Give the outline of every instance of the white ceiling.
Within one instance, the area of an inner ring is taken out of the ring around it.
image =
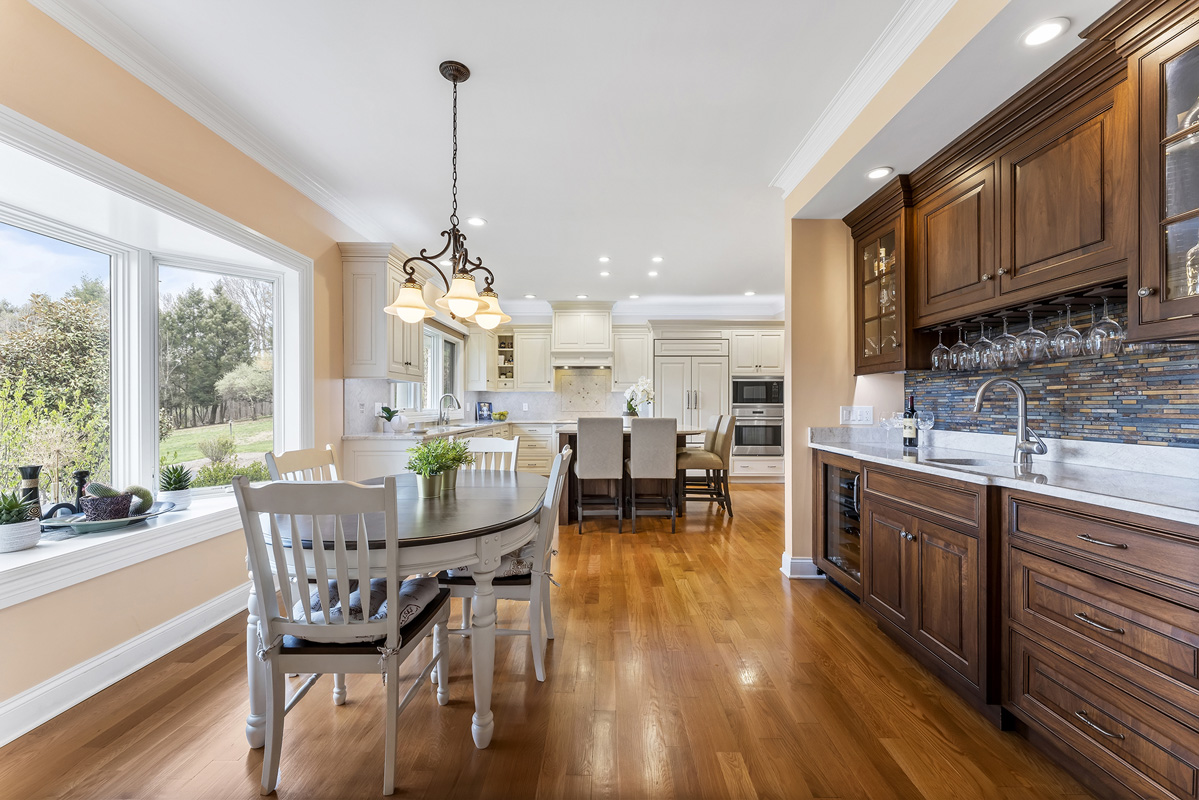
[[[1116,0],[1010,0],[1009,4],[936,75],[796,216],[811,219],[841,218],[887,182],[867,180],[865,173],[876,166],[892,166],[898,174],[909,173],[1082,43],[1077,34],[1114,5]],[[1070,29],[1059,38],[1033,49],[1020,43],[1020,36],[1040,21],[1061,16],[1071,20]]]
[[[744,290],[756,291],[763,306],[781,306],[783,239],[780,193],[768,183],[902,5],[902,0],[775,0],[570,3],[553,0],[423,2],[295,0],[171,0],[100,0],[105,8],[253,127],[315,180],[349,200],[405,250],[438,246],[449,212],[450,85],[436,71],[442,59],[461,59],[474,73],[460,89],[460,216],[480,215],[489,221],[484,228],[466,228],[472,253],[496,271],[504,303],[529,293],[545,299],[626,299],[633,292],[650,304],[656,295],[727,296],[745,304]]]

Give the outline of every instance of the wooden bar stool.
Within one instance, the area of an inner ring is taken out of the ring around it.
[[[624,438],[623,421],[620,417],[579,418],[577,432],[577,450],[574,467],[576,490],[576,511],[578,519],[578,532],[581,536],[584,516],[616,516],[618,520],[618,532],[623,532],[623,498],[624,494],[623,475]],[[616,490],[612,496],[585,498],[582,483],[587,480],[616,481]]]
[[[714,500],[728,513],[729,517],[733,517],[728,477],[731,466],[731,452],[734,436],[735,416],[725,415],[720,418],[715,435],[712,449],[679,449],[677,455],[677,469],[683,477],[683,502],[691,498]],[[685,478],[687,470],[705,470],[707,476],[701,481],[689,481]]]
[[[631,482],[630,491],[632,530],[636,533],[636,520],[638,515],[670,515],[672,532],[676,532],[676,477],[677,421],[673,418],[634,418],[631,423],[630,457],[626,463]],[[663,503],[663,508],[638,511],[637,480],[664,480],[668,489],[661,495],[640,496],[641,502]]]

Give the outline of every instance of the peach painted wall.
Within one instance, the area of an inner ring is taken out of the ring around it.
[[[342,303],[340,255],[336,243],[361,238],[335,218],[23,0],[0,0],[0,103],[307,256],[315,263],[315,442],[339,445],[342,428]],[[238,531],[1,611],[0,628],[8,645],[9,658],[0,657],[0,701],[5,700],[245,582],[244,540]],[[103,602],[116,609],[100,615]]]

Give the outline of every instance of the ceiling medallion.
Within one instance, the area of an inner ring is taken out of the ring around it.
[[[448,310],[453,318],[473,322],[486,329],[491,329],[512,319],[501,310],[498,296],[493,288],[494,274],[482,264],[481,258],[470,259],[466,246],[466,237],[459,229],[457,194],[457,85],[469,79],[470,71],[466,66],[456,61],[444,61],[439,66],[440,73],[453,84],[452,208],[449,229],[440,233],[447,240],[439,252],[430,255],[425,248],[416,256],[407,259],[402,266],[406,279],[394,301],[383,310],[409,323],[418,323],[436,314],[425,301],[413,262],[422,262],[441,278],[446,293],[434,303],[439,307]],[[453,272],[448,278],[436,262],[445,255]],[[484,274],[484,287],[481,293],[476,286],[475,272]]]

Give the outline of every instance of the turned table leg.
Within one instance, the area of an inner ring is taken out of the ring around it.
[[[263,748],[265,744],[265,712],[266,700],[265,693],[266,683],[265,666],[257,656],[258,642],[259,604],[252,584],[248,600],[248,611],[246,635],[247,667],[250,712],[246,720],[245,732],[250,747],[256,749]]]

